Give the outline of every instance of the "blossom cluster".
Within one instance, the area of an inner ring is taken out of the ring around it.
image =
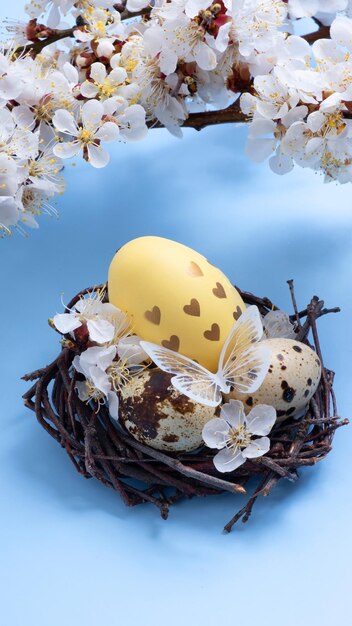
[[[140,346],[140,339],[137,335],[133,334],[128,316],[116,307],[105,300],[105,293],[103,289],[87,296],[80,298],[72,308],[66,308],[66,313],[59,313],[54,316],[51,323],[58,332],[65,336],[72,337],[77,347],[78,352],[73,360],[73,366],[81,378],[76,381],[76,389],[81,400],[85,402],[96,401],[98,405],[107,404],[112,417],[118,420],[118,393],[121,387],[130,381],[132,377],[137,375],[146,367],[142,364],[149,359]]]
[[[321,171],[325,174],[326,180],[338,180],[343,183],[352,181],[352,129],[350,115],[352,108],[352,22],[349,18],[341,16],[334,20],[330,29],[330,39],[318,39],[311,47],[301,37],[291,36],[284,41],[282,54],[269,74],[254,77],[252,92],[241,95],[241,108],[251,119],[247,151],[256,161],[270,157],[270,165],[274,172],[283,174],[289,172],[295,164]]]
[[[124,0],[120,3],[110,0],[27,0],[28,22],[6,21],[6,37],[0,53],[0,231],[5,234],[24,225],[37,226],[36,217],[44,212],[54,214],[53,198],[65,189],[61,173],[65,159],[80,155],[94,167],[104,167],[109,159],[106,143],[144,139],[149,126],[162,125],[177,137],[182,135],[181,126],[193,113],[224,109],[238,100],[244,121],[249,122],[248,154],[258,161],[269,158],[272,169],[280,174],[290,171],[294,164],[323,172],[326,180],[350,181],[352,177],[352,150],[350,124],[352,105],[352,23],[349,0],[156,0]],[[295,24],[306,20],[308,30],[317,29],[324,38],[296,36]]]

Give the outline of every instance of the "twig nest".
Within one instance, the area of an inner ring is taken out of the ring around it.
[[[316,353],[306,344],[287,338],[275,338],[262,341],[262,345],[266,345],[271,353],[270,367],[262,385],[256,392],[249,395],[233,391],[227,397],[241,400],[248,409],[258,404],[268,404],[274,406],[277,412],[278,421],[300,414],[307,406],[317,389],[321,376],[321,363]]]
[[[202,405],[191,400],[176,390],[171,383],[171,376],[157,368],[145,370],[142,374],[134,378],[122,388],[120,398],[120,422],[133,437],[142,443],[159,450],[181,452],[192,451],[202,446],[202,427],[217,413],[216,408]]]
[[[305,343],[311,328],[317,355],[321,354],[316,321],[321,316],[339,309],[324,309],[324,302],[314,295],[307,308],[299,314],[301,324],[297,340],[273,339],[266,341],[272,355],[270,371],[258,393],[243,398],[248,408],[257,403],[277,405],[280,417],[295,413],[302,402],[305,407],[316,389],[315,398],[299,420],[288,417],[284,424],[276,423],[270,433],[271,447],[257,462],[251,460],[220,476],[215,473],[213,455],[206,446],[202,446],[202,432],[204,424],[219,414],[219,410],[195,403],[177,391],[171,384],[171,376],[155,367],[142,371],[119,392],[122,429],[113,427],[107,405],[103,406],[101,395],[84,400],[74,391],[77,381],[73,360],[90,350],[77,335],[66,335],[62,350],[52,363],[25,376],[26,381],[36,381],[23,396],[25,405],[34,411],[39,423],[68,454],[77,470],[86,478],[93,477],[116,490],[128,507],[152,502],[159,509],[162,517],[167,519],[169,507],[184,497],[215,495],[224,491],[244,493],[251,477],[256,485],[247,502],[224,527],[228,533],[238,520],[247,521],[259,494],[268,495],[282,479],[297,480],[299,468],[315,465],[330,453],[336,429],[349,422],[338,418],[333,384],[334,373],[326,368],[320,377],[320,359]],[[257,305],[263,316],[274,309],[270,299],[239,291],[246,305]],[[79,293],[67,306],[70,311],[87,294],[100,302],[102,285]],[[110,363],[111,349],[107,348],[101,357]],[[106,389],[105,373],[98,383]],[[74,324],[81,323],[81,319],[75,319]],[[86,394],[92,393],[88,384]],[[97,375],[90,367],[89,373]],[[194,454],[183,454],[195,450]]]

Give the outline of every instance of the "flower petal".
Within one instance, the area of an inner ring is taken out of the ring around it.
[[[247,458],[256,458],[261,456],[265,454],[269,451],[270,447],[270,439],[267,437],[262,437],[255,440],[250,443],[242,452],[243,456]]]
[[[89,161],[94,168],[100,168],[104,167],[108,164],[110,157],[109,153],[101,148],[100,146],[96,146],[92,144],[88,146],[88,153]]]
[[[254,161],[259,162],[263,161],[272,154],[275,149],[276,143],[276,138],[254,137],[249,136],[247,142],[245,149],[246,154]]]
[[[117,350],[119,356],[121,360],[126,360],[128,366],[137,365],[148,359],[148,355],[145,352],[140,345],[140,337],[133,335],[135,336],[131,336],[123,338],[119,341]]]
[[[109,378],[107,374],[97,366],[92,366],[89,371],[91,379],[95,387],[105,395],[107,395],[111,390],[111,386]]]
[[[334,21],[331,26],[330,34],[332,39],[340,45],[346,48],[351,51],[352,49],[352,21],[348,17],[338,16]]]
[[[34,114],[29,107],[24,105],[21,105],[13,108],[12,115],[14,120],[19,128],[27,130],[32,130],[35,125],[35,118]],[[5,108],[4,111],[8,111]],[[2,129],[3,127],[1,123]]]
[[[79,82],[79,75],[76,67],[74,67],[71,63],[67,62],[66,61],[63,65],[62,69],[63,73],[69,82],[70,82],[75,85]]]
[[[294,167],[292,157],[285,154],[279,149],[269,160],[269,165],[272,171],[277,174],[282,175],[289,173]]]
[[[112,345],[103,350],[100,349],[100,352],[98,353],[96,363],[99,368],[105,371],[112,363],[116,355],[117,351],[116,345]]]
[[[194,51],[194,56],[197,63],[200,68],[206,71],[215,69],[217,62],[217,58],[215,52],[204,42],[201,41],[196,44]]]
[[[227,448],[224,448],[214,457],[213,461],[216,468],[220,473],[230,472],[234,470],[244,463],[246,460],[241,451],[237,448],[233,450]]]
[[[128,11],[133,12],[138,12],[149,5],[149,0],[127,0],[126,7]]]
[[[60,333],[65,334],[71,332],[81,326],[81,322],[78,317],[73,313],[65,313],[61,314],[56,314],[53,319],[53,322],[56,328]]]
[[[127,77],[127,73],[125,69],[122,67],[116,67],[110,72],[109,77],[109,79],[111,83],[120,84],[124,83]]]
[[[269,120],[265,118],[257,118],[250,124],[249,129],[249,136],[254,138],[261,135],[272,134],[276,130],[277,124],[273,120]]]
[[[82,107],[81,111],[83,126],[88,128],[92,133],[99,127],[101,123],[101,119],[104,113],[104,109],[102,104],[96,100],[93,99],[85,103]]]
[[[238,400],[231,400],[222,406],[220,414],[221,418],[227,422],[233,429],[238,429],[244,424],[245,416],[244,410],[244,406],[242,402]]]
[[[229,427],[226,421],[220,418],[213,418],[204,425],[202,432],[202,436],[205,443],[208,447],[220,449],[224,447],[228,438]]]
[[[117,421],[119,417],[119,399],[117,393],[112,391],[109,391],[107,395],[110,416]]]
[[[96,62],[91,65],[90,70],[90,76],[94,81],[98,83],[102,83],[106,77],[107,74],[105,65],[104,64],[100,62]]]
[[[64,109],[60,109],[55,112],[52,120],[55,127],[58,131],[70,134],[73,136],[77,136],[77,126],[75,121],[71,113]]]
[[[76,371],[84,375],[86,375],[84,368],[81,363],[81,357],[80,355],[76,355],[73,360],[72,363],[73,367],[77,370]]]
[[[20,210],[16,202],[12,197],[6,196],[0,196],[0,223],[3,227],[7,228],[16,224],[21,217],[22,212]]]
[[[84,373],[88,373],[90,366],[98,366],[101,370],[105,371],[111,364],[113,360],[116,355],[116,346],[110,346],[107,348],[103,348],[99,346],[93,346],[82,352],[79,357],[80,361],[80,366]]]
[[[148,131],[145,121],[145,111],[141,105],[136,104],[128,107],[120,117],[119,115],[118,121],[121,127],[121,131],[124,137],[128,140],[139,140],[144,138]]]
[[[92,34],[78,29],[76,30],[74,30],[74,35],[77,40],[83,42],[87,42],[92,40],[93,38]]]
[[[114,122],[106,122],[98,129],[94,136],[94,139],[98,139],[102,141],[109,142],[116,140],[119,134],[119,129],[118,125]]]
[[[87,80],[82,83],[82,84],[80,88],[80,91],[82,95],[86,98],[93,98],[97,95],[98,91],[98,90],[97,86],[92,82]]]
[[[91,340],[101,344],[108,342],[112,340],[114,336],[114,327],[111,323],[104,319],[92,319],[87,321],[87,325],[89,333]]]
[[[80,145],[78,141],[73,141],[71,142],[60,142],[54,145],[53,150],[54,155],[60,158],[71,158],[77,155],[80,151]]]
[[[246,427],[249,432],[255,435],[266,435],[270,432],[274,425],[276,421],[276,412],[275,408],[269,405],[261,404],[255,406],[245,418]]]

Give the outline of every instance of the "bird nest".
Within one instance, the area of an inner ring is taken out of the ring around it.
[[[72,366],[73,357],[81,351],[79,343],[68,336],[63,340],[61,352],[51,364],[24,376],[24,381],[35,381],[33,385],[23,396],[25,405],[34,411],[40,424],[65,450],[78,472],[86,478],[94,478],[117,491],[128,507],[149,502],[158,508],[163,519],[168,517],[170,506],[183,498],[215,495],[225,492],[246,494],[249,480],[254,479],[247,502],[224,527],[228,533],[238,520],[247,521],[259,495],[268,496],[281,479],[297,482],[299,468],[314,465],[325,458],[332,448],[332,442],[336,429],[349,422],[339,419],[333,385],[334,373],[325,367],[317,331],[317,319],[328,313],[339,312],[338,308],[326,309],[322,300],[314,296],[305,310],[298,311],[292,281],[288,281],[293,303],[292,321],[296,321],[297,339],[314,348],[322,363],[322,377],[305,415],[299,419],[289,418],[275,425],[270,435],[271,447],[265,456],[249,460],[232,472],[225,475],[218,473],[213,464],[214,451],[205,447],[194,453],[169,453],[158,451],[139,442],[112,422],[107,407],[81,402],[75,390],[76,372]],[[246,304],[257,306],[263,315],[277,307],[266,297],[262,298],[238,289]],[[80,292],[68,305],[71,309],[79,298],[98,289],[92,288]],[[313,346],[309,341],[308,336],[312,336]]]

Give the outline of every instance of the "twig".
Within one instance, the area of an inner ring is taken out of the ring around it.
[[[52,34],[48,37],[37,41],[20,46],[15,49],[13,54],[16,56],[31,54],[34,56],[36,56],[46,47],[58,41],[62,40],[66,38],[70,38],[74,37],[74,31],[77,30],[77,26],[75,26],[70,28],[61,30],[55,29],[52,30]]]
[[[237,521],[242,518],[243,523],[247,522],[250,516],[255,502],[257,498],[263,491],[264,487],[267,482],[269,477],[271,478],[271,474],[272,473],[268,472],[261,481],[259,485],[244,507],[238,511],[235,515],[224,527],[224,531],[228,533],[231,532],[232,528]]]
[[[300,328],[301,326],[299,313],[296,300],[294,289],[294,283],[292,279],[291,279],[286,282],[288,283],[290,292],[296,320],[297,324],[297,327]]]

